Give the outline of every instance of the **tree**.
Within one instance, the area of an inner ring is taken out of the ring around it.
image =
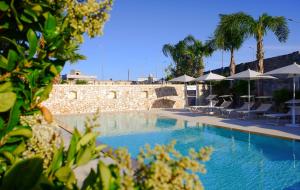
[[[197,77],[203,74],[204,69],[204,65],[203,58],[211,55],[213,51],[213,49],[207,44],[203,44],[202,42],[191,35],[190,35],[185,38],[174,45],[170,44],[166,44],[164,45],[162,50],[164,55],[168,57],[171,57],[173,62],[174,66],[170,66],[169,65],[168,70],[172,77],[176,77],[185,74]]]
[[[204,44],[199,40],[195,39],[194,36],[190,35],[183,40],[188,44],[188,45],[186,53],[192,61],[193,63],[193,67],[196,71],[199,76],[203,75],[204,69],[204,63],[203,58],[206,57],[211,56],[214,50],[208,43]]]
[[[265,13],[264,13],[256,20],[252,17],[248,15],[245,15],[245,25],[247,25],[248,29],[248,33],[256,39],[257,43],[257,50],[256,57],[258,61],[258,72],[264,73],[264,62],[263,64],[264,57],[263,38],[267,33],[268,31],[272,31],[280,42],[284,42],[286,41],[288,37],[289,31],[287,23],[286,18],[282,16],[271,16]]]
[[[220,21],[214,33],[214,37],[211,41],[214,45],[216,48],[221,49],[225,51],[230,51],[230,75],[236,74],[235,73],[235,64],[236,66],[234,59],[234,51],[239,49],[242,45],[247,36],[248,29],[245,24],[245,14],[240,12],[238,13],[226,15],[222,14],[220,16]]]
[[[175,65],[175,67],[171,67],[171,69],[170,71],[172,76],[178,76],[186,72],[186,74],[190,74],[190,72],[191,71],[187,70],[191,68],[186,66],[185,58],[186,44],[185,45],[184,41],[179,41],[178,43],[174,45],[170,44],[166,44],[164,45],[162,50],[164,55],[168,57],[171,57],[173,62]]]

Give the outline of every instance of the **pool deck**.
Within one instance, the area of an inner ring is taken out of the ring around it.
[[[260,119],[248,119],[224,118],[212,115],[204,114],[200,113],[192,112],[186,109],[153,109],[149,112],[157,114],[168,117],[185,120],[189,122],[212,125],[219,127],[228,128],[234,130],[238,130],[244,132],[250,133],[261,134],[275,137],[300,141],[300,127],[292,127],[284,126],[284,124],[278,125],[271,121]]]

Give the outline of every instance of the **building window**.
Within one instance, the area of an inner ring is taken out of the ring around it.
[[[142,91],[141,94],[141,98],[148,98],[148,93],[149,95],[148,91]]]
[[[117,99],[117,92],[115,91],[110,91],[108,94],[108,98],[111,99]]]
[[[75,100],[79,97],[77,97],[77,92],[75,91],[70,91],[68,94],[68,99],[71,100]]]

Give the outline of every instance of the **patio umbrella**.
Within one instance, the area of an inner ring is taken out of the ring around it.
[[[248,82],[248,112],[250,115],[250,101],[251,97],[250,92],[250,82],[251,80],[268,79],[277,79],[277,78],[270,76],[265,76],[258,72],[248,69],[248,70],[235,74],[226,78],[226,80],[233,80],[231,79],[238,80],[247,80]]]
[[[181,82],[186,83],[194,80],[196,79],[192,77],[184,74],[184,75],[174,78],[168,81],[173,82]]]
[[[293,78],[293,100],[289,103],[292,103],[292,124],[289,125],[294,127],[298,126],[296,124],[295,107],[296,100],[295,99],[295,84],[296,78],[300,76],[300,65],[299,65],[296,63],[293,64],[289,65],[284,67],[273,70],[269,72],[267,72],[263,75],[269,76],[270,75],[277,76],[281,76],[279,75],[290,77],[288,78]]]
[[[192,81],[193,81],[196,79],[192,77],[185,74],[184,75],[174,78],[168,81],[173,82],[183,82],[185,86],[185,103],[187,106],[187,97],[186,99],[187,95],[187,87],[186,83]]]
[[[194,81],[205,81],[203,82],[209,81],[210,85],[210,95],[212,95],[212,86],[211,81],[219,81],[225,79],[225,77],[221,75],[215,74],[211,72],[208,72],[210,73],[201,76],[195,79]],[[210,100],[210,106],[212,106],[212,100]]]

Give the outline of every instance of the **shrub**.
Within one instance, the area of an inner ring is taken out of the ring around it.
[[[277,111],[282,112],[286,112],[287,110],[287,104],[285,102],[293,98],[293,92],[287,89],[283,88],[284,89],[275,90],[273,93],[273,99],[275,103],[275,107]],[[299,99],[300,97],[300,91],[295,91],[296,99]]]
[[[50,123],[53,119],[51,114],[48,109],[43,106],[42,102],[47,99],[52,89],[52,86],[56,76],[59,75],[66,62],[74,62],[85,57],[77,53],[80,45],[83,41],[83,36],[86,32],[91,38],[102,34],[103,25],[108,20],[108,12],[112,5],[112,0],[92,1],[86,1],[64,0],[59,1],[47,0],[29,0],[25,1],[3,0],[0,3],[0,13],[1,17],[0,24],[0,178],[2,178],[12,165],[16,164],[22,157],[25,145],[28,139],[32,137],[32,128],[28,124],[19,122],[22,115],[31,115],[35,113],[42,113],[46,121]]]
[[[76,83],[74,83],[79,85],[82,84],[87,84],[89,83],[85,80],[76,80]]]

